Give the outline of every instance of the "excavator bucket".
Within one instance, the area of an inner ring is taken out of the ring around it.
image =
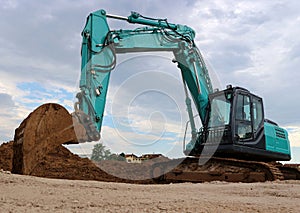
[[[58,104],[50,103],[40,106],[31,113],[20,125],[15,131],[15,134],[13,148],[14,152],[13,157],[13,167],[12,171],[13,173],[29,175],[38,163],[53,149],[63,144],[76,144],[87,139],[85,128],[62,106]]]

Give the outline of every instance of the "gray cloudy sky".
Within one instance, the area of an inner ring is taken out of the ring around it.
[[[109,13],[128,16],[131,11],[136,11],[146,16],[168,18],[169,22],[178,23],[188,25],[196,30],[196,43],[218,76],[223,86],[230,84],[242,86],[263,97],[267,117],[277,122],[282,126],[288,129],[293,147],[300,147],[300,118],[299,114],[300,98],[300,35],[300,2],[296,0],[277,1],[273,0],[250,1],[216,0],[189,0],[177,1],[169,0],[161,1],[155,0],[105,1],[53,0],[49,1],[27,0],[0,0],[0,105],[1,109],[0,118],[0,141],[6,141],[12,139],[14,130],[22,119],[37,106],[46,102],[57,102],[65,106],[70,110],[73,102],[80,70],[81,31],[84,26],[87,15],[91,12],[103,8]],[[141,111],[146,100],[152,103],[156,100],[163,102],[163,106],[175,104],[171,109],[184,108],[184,101],[180,102],[177,98],[176,90],[166,92],[172,99],[176,96],[175,100],[161,98],[150,100],[142,93],[131,104],[131,111],[127,113],[130,118],[123,125],[131,124],[134,132],[141,133],[134,136],[137,141],[144,137],[143,132],[152,132],[154,127],[164,121],[160,130],[164,128],[165,142],[170,145],[181,147],[182,125],[186,118],[181,113],[181,109],[177,111],[182,117],[176,120],[172,118],[173,112],[151,104],[151,115],[143,115],[144,111]],[[103,138],[106,144],[115,144],[117,137],[112,131],[112,117],[113,107],[123,102],[121,93],[116,92],[122,77],[115,72],[113,76],[107,110],[107,119],[104,124]],[[111,28],[124,28],[133,27],[123,22],[111,21]],[[161,67],[153,67],[149,66],[142,71],[159,70],[168,74],[168,64]],[[174,74],[175,80],[168,83],[177,85],[178,76]],[[129,138],[134,135],[126,131],[120,134],[130,134]],[[149,131],[149,119],[152,126]],[[178,92],[180,98],[183,91]],[[154,141],[157,135],[153,133]],[[155,80],[155,73],[151,76]],[[129,85],[126,90],[130,91]],[[132,62],[130,66],[134,67]]]

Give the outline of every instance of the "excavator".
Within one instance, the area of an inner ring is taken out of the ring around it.
[[[273,121],[265,118],[263,102],[262,98],[241,87],[228,85],[225,90],[214,89],[205,61],[194,42],[195,32],[192,28],[184,25],[169,23],[167,19],[157,19],[144,16],[134,11],[129,17],[108,14],[105,10],[98,10],[89,15],[82,33],[80,92],[76,96],[75,111],[71,114],[62,106],[53,103],[41,105],[27,117],[15,131],[14,146],[13,173],[29,174],[36,165],[51,149],[62,144],[73,144],[99,140],[104,114],[107,93],[109,86],[111,71],[116,67],[118,54],[148,52],[171,52],[174,56],[172,62],[176,64],[175,69],[181,73],[183,87],[185,94],[185,101],[189,118],[188,125],[191,131],[191,139],[186,145],[184,141],[184,154],[188,157],[152,164],[151,177],[158,182],[180,182],[184,181],[199,182],[215,180],[247,182],[283,179],[300,179],[300,173],[297,168],[284,166],[276,161],[289,161],[291,157],[290,143],[288,137],[288,132]],[[109,28],[108,19],[114,19],[142,26],[135,29],[127,29],[113,30]],[[196,127],[195,117],[200,117],[202,127]],[[194,115],[192,103],[198,114]]]

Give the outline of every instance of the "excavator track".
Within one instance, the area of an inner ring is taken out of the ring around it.
[[[286,164],[284,165],[279,168],[284,176],[284,179],[287,180],[300,180],[300,164]]]
[[[204,165],[199,165],[199,158],[188,157],[179,159],[171,160],[167,162],[157,163],[152,166],[151,175],[156,183],[165,183],[188,182],[203,182],[216,181],[239,182],[259,182],[280,180],[293,179],[300,180],[300,172],[298,168],[288,167],[276,162],[268,162],[250,161],[227,158],[219,158],[215,157],[208,159]]]

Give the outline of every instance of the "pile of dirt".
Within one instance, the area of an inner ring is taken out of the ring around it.
[[[5,171],[10,171],[12,170],[12,166],[13,150],[13,141],[5,143],[3,143],[0,147],[0,169],[3,169]]]
[[[111,181],[121,181],[116,178],[106,173],[99,168],[91,161],[87,158],[82,158],[72,153],[66,148],[62,146],[58,146],[42,159],[42,161],[32,170],[31,175],[35,176],[53,178],[57,178],[79,180],[90,180]]]
[[[137,165],[145,169],[141,170],[137,169],[134,165],[127,164],[126,162],[114,161],[106,161],[97,166],[96,164],[87,158],[82,158],[77,155],[72,153],[68,149],[61,145],[50,151],[33,169],[30,175],[41,177],[52,178],[68,179],[77,180],[92,180],[112,182],[142,183],[151,183],[152,181],[144,178],[137,180],[128,175],[128,171],[132,172],[133,170],[138,171],[139,175],[148,168],[150,168],[150,164],[143,165],[145,166]],[[13,142],[8,142],[10,143],[5,143],[0,146],[0,169],[7,171],[12,171],[13,146]]]
[[[153,164],[159,162],[164,162],[169,161],[169,158],[167,158],[162,156],[149,160],[147,160],[141,163],[128,163],[124,161],[114,161],[112,160],[102,161],[98,163],[97,162],[97,166],[101,168],[102,170],[107,172],[112,175],[120,178],[123,179],[135,181],[142,181],[147,180],[152,178],[152,172],[151,174],[152,166]]]

